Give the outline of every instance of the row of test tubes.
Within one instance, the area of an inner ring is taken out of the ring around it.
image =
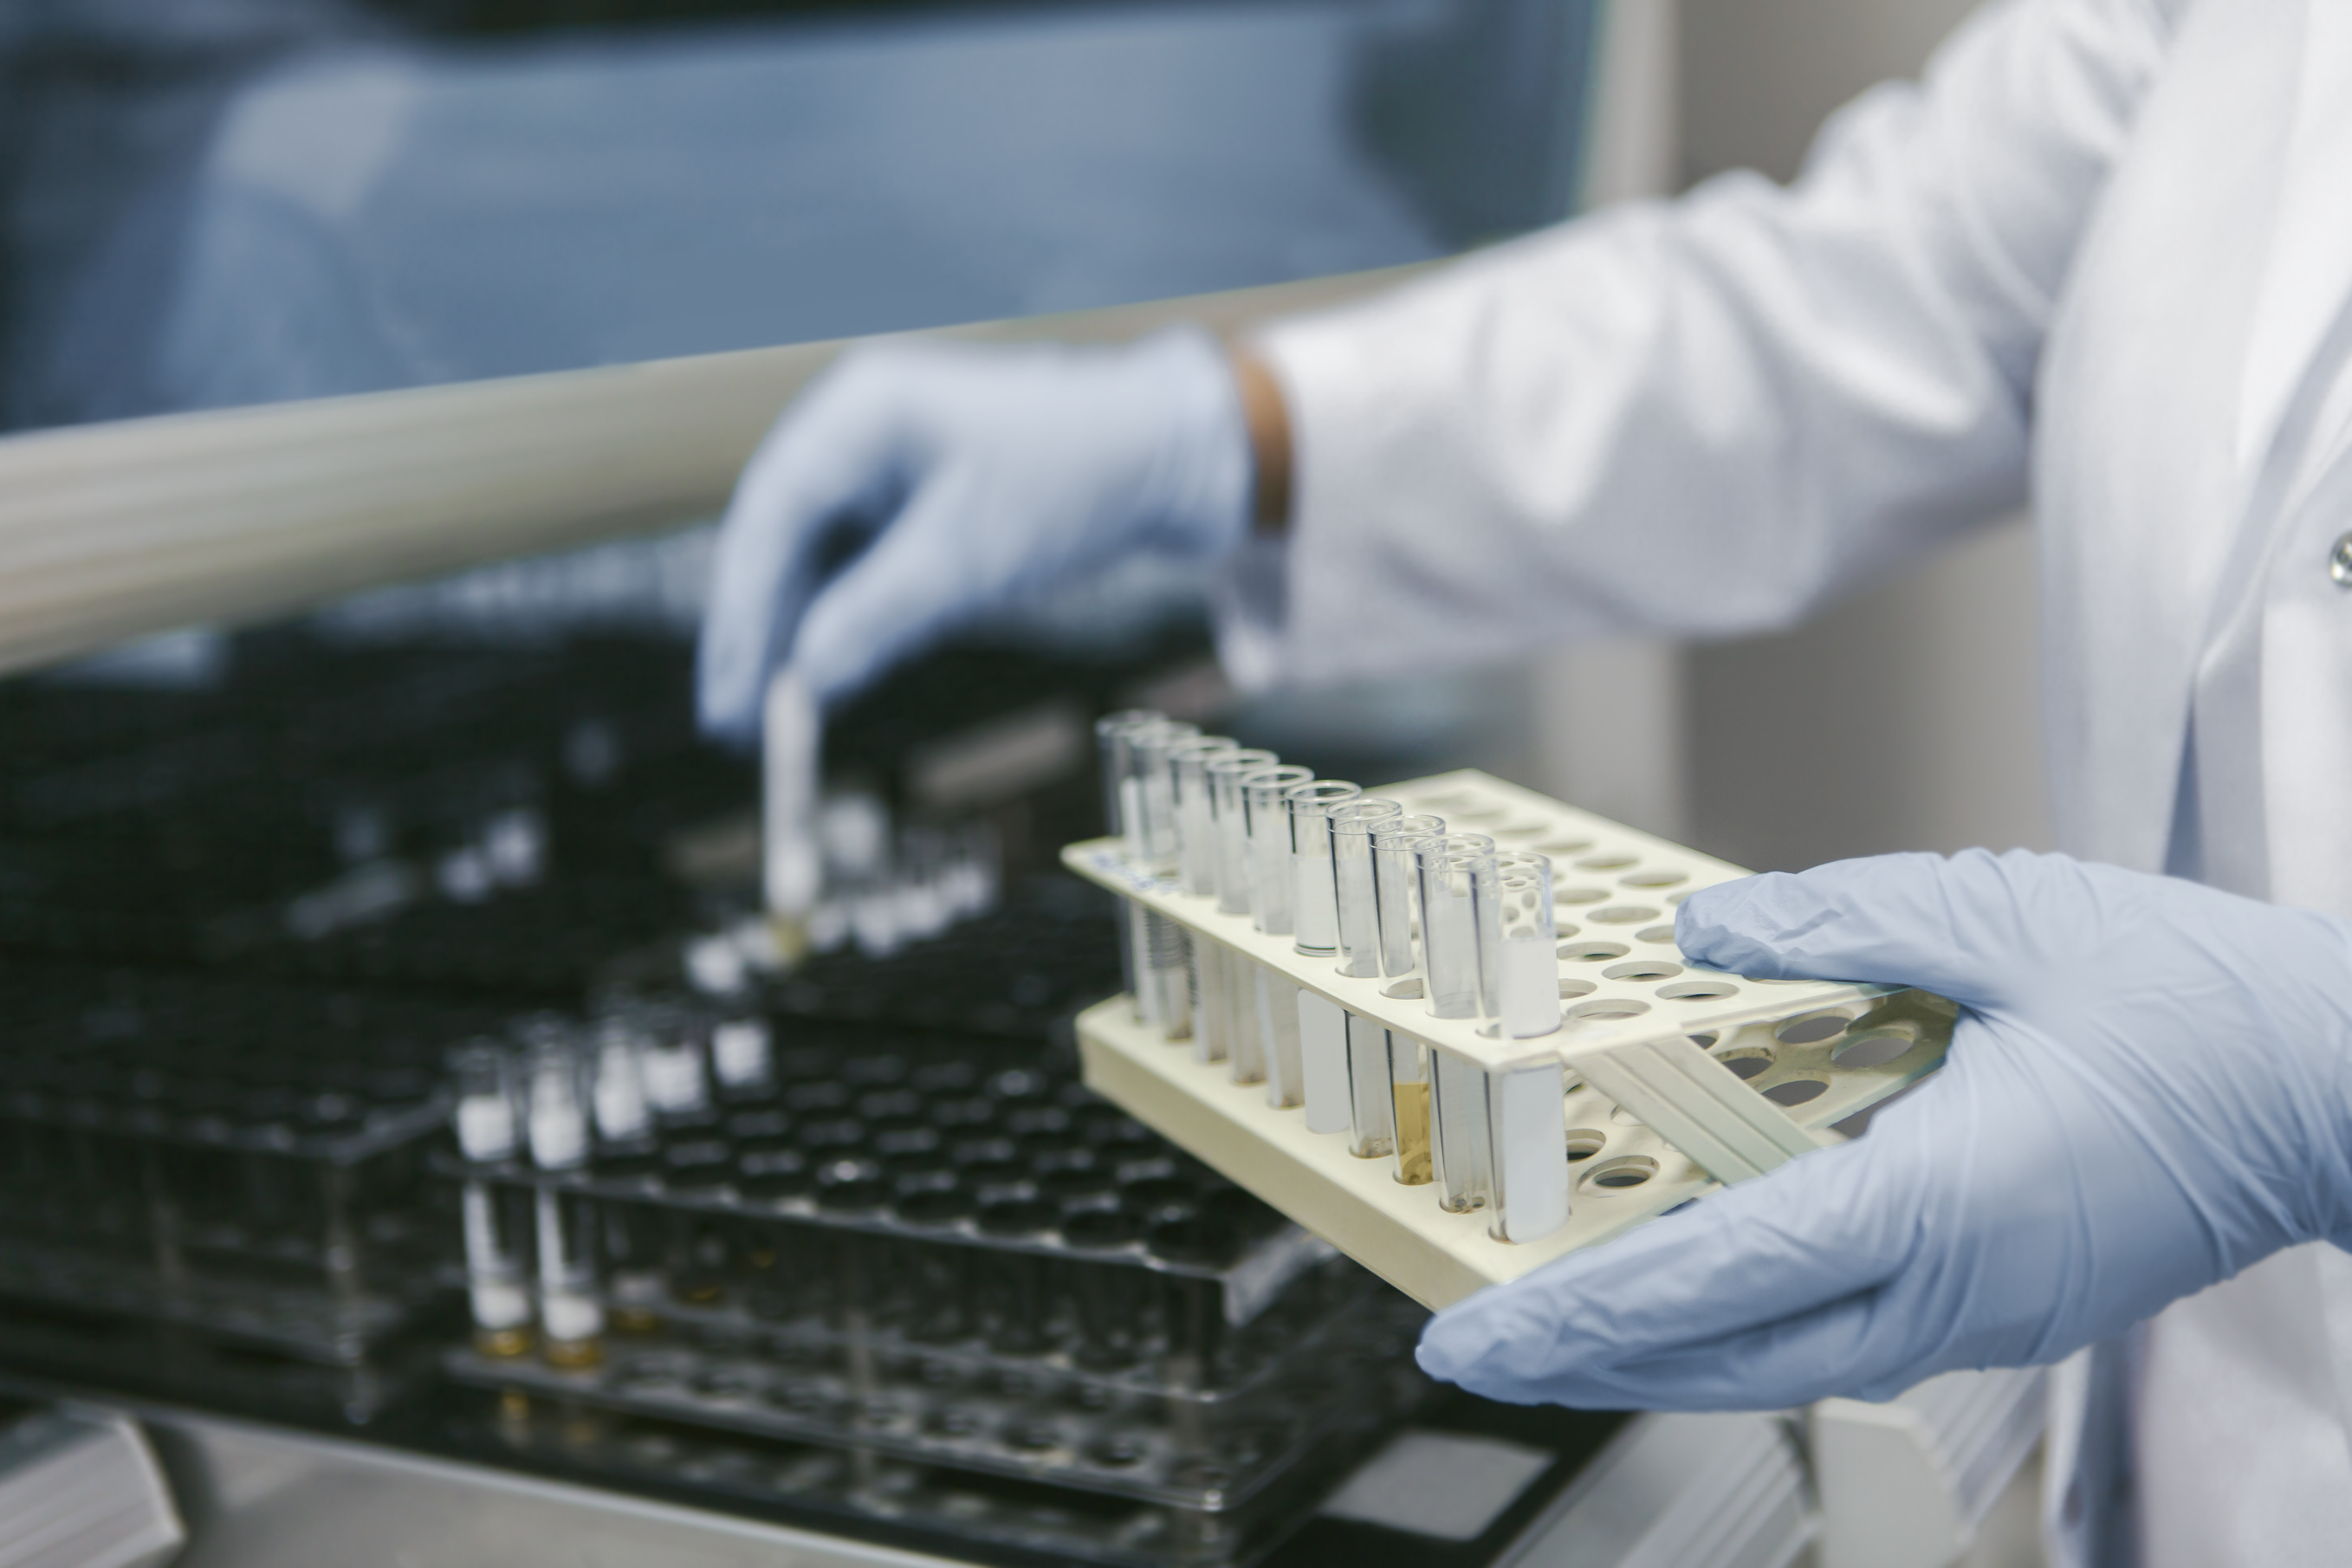
[[[1270,935],[1291,935],[1296,953],[1331,960],[1341,975],[1381,980],[1388,996],[1423,999],[1432,1018],[1478,1021],[1483,1034],[1518,1040],[1548,1035],[1561,1026],[1551,862],[1542,853],[1500,848],[1487,836],[1449,832],[1444,821],[1227,739],[1152,711],[1113,713],[1097,723],[1108,821],[1133,873],[1165,881]],[[1346,1136],[1357,1158],[1391,1160],[1399,1184],[1428,1187],[1447,1212],[1483,1210],[1495,1240],[1524,1244],[1559,1229],[1570,1212],[1563,1068],[1557,1059],[1496,1070],[1349,1012],[1224,943],[1200,937],[1138,902],[1122,900],[1123,959],[1139,1020],[1244,1084],[1263,1083],[1270,1105],[1301,1110],[1309,1131]]]
[[[451,1053],[459,1089],[454,1125],[467,1176],[460,1186],[467,1278],[478,1351],[499,1357],[522,1354],[536,1342],[548,1363],[563,1369],[595,1365],[604,1356],[608,1300],[622,1316],[648,1319],[664,1294],[658,1247],[646,1237],[623,1249],[609,1283],[599,1279],[604,1255],[613,1251],[599,1206],[587,1194],[495,1181],[500,1168],[524,1161],[541,1172],[585,1174],[593,1163],[648,1162],[671,1131],[713,1121],[723,1100],[767,1084],[773,1052],[766,1023],[755,1017],[708,1019],[689,1010],[658,1004],[610,1004],[588,1031],[555,1015],[534,1015],[518,1022],[511,1039],[472,1040]]]

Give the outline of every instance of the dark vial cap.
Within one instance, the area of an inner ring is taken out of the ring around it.
[[[798,1141],[803,1147],[818,1153],[856,1148],[865,1142],[866,1138],[866,1124],[855,1119],[843,1117],[806,1122],[799,1131]]]
[[[1155,1176],[1125,1184],[1121,1196],[1122,1206],[1149,1225],[1190,1218],[1196,1209],[1197,1189],[1192,1183],[1175,1176]]]
[[[709,1194],[730,1184],[736,1165],[733,1148],[723,1140],[707,1139],[675,1143],[663,1150],[661,1180],[666,1189],[677,1193]]]
[[[959,1439],[973,1437],[984,1428],[984,1417],[980,1412],[971,1407],[951,1405],[938,1410],[926,1418],[924,1425],[927,1431],[937,1436]]]
[[[988,1126],[995,1121],[998,1111],[996,1102],[982,1096],[967,1096],[933,1101],[928,1114],[935,1123],[945,1129],[964,1129]]]
[[[1093,1463],[1105,1468],[1120,1469],[1130,1468],[1149,1456],[1149,1445],[1139,1437],[1129,1435],[1115,1435],[1097,1440],[1087,1451],[1087,1458]]]
[[[1034,1453],[1051,1451],[1063,1446],[1063,1439],[1059,1430],[1053,1423],[1031,1419],[1021,1419],[1009,1424],[1003,1430],[1003,1440],[1008,1447],[1017,1451]]]
[[[780,1079],[798,1082],[835,1079],[844,1054],[836,1047],[799,1046],[781,1050],[774,1057],[775,1072]]]
[[[871,1176],[858,1175],[846,1180],[820,1178],[815,1198],[818,1207],[825,1211],[843,1214],[869,1214],[880,1212],[890,1205],[893,1194],[888,1184]]]
[[[929,1154],[939,1150],[941,1144],[940,1131],[927,1121],[917,1118],[891,1118],[868,1123],[870,1137],[877,1152],[887,1157],[903,1157]]]
[[[1151,1253],[1168,1262],[1192,1267],[1214,1268],[1223,1267],[1234,1258],[1238,1240],[1230,1227],[1206,1219],[1172,1219],[1151,1227],[1147,1236],[1147,1245]]]
[[[1053,1086],[1052,1079],[1045,1073],[1032,1068],[1009,1068],[992,1075],[988,1081],[988,1091],[1001,1101],[1028,1101],[1050,1097]]]
[[[1199,1203],[1202,1218],[1230,1228],[1239,1237],[1254,1239],[1279,1229],[1286,1222],[1279,1212],[1243,1188],[1226,1186],[1210,1191]]]
[[[979,1206],[977,1200],[970,1194],[960,1189],[949,1188],[915,1192],[899,1197],[895,1205],[896,1215],[906,1224],[927,1226],[944,1226],[974,1215]]]
[[[747,1198],[768,1200],[806,1195],[814,1189],[816,1176],[809,1160],[796,1149],[745,1152],[737,1162],[736,1188]]]
[[[926,1064],[914,1068],[908,1077],[908,1086],[928,1095],[969,1090],[979,1081],[980,1074],[975,1065],[967,1060],[957,1059]]]
[[[663,1163],[657,1152],[650,1147],[609,1148],[597,1152],[592,1168],[598,1180],[632,1183],[648,1183],[661,1174]]]
[[[961,1184],[987,1196],[1031,1198],[1035,1194],[1035,1187],[1025,1163],[1013,1160],[971,1162],[960,1167]]]
[[[1066,1110],[1052,1104],[1020,1105],[1008,1110],[1003,1119],[1004,1130],[1016,1136],[1041,1134],[1062,1134],[1069,1131],[1074,1123]]]
[[[789,1134],[793,1120],[782,1111],[771,1110],[739,1112],[727,1118],[725,1124],[729,1136],[741,1141],[780,1139]]]
[[[901,1088],[867,1092],[857,1097],[856,1113],[869,1120],[917,1117],[920,1115],[924,1103],[922,1096],[911,1089]]]
[[[1008,1198],[982,1204],[977,1217],[979,1227],[983,1234],[1003,1237],[1034,1236],[1053,1229],[1060,1216],[1055,1205],[1034,1199]]]
[[[845,1083],[861,1087],[895,1085],[903,1081],[908,1074],[909,1065],[904,1057],[884,1053],[880,1054],[851,1056],[841,1064],[838,1076]]]
[[[1018,1143],[1010,1138],[999,1137],[961,1138],[950,1144],[951,1156],[959,1163],[968,1164],[1005,1163],[1014,1161],[1020,1152]]]
[[[1070,1208],[1092,1208],[1116,1204],[1118,1188],[1113,1173],[1100,1169],[1066,1168],[1051,1171],[1038,1176],[1035,1184],[1039,1197]]]
[[[854,1097],[849,1086],[836,1080],[822,1080],[794,1084],[786,1089],[783,1100],[792,1110],[804,1114],[843,1110]]]
[[[943,1190],[959,1186],[963,1168],[936,1153],[922,1156],[891,1158],[886,1162],[887,1173],[901,1192],[910,1193]]]
[[[1080,1250],[1106,1250],[1128,1247],[1141,1238],[1145,1226],[1134,1215],[1115,1210],[1102,1209],[1073,1215],[1061,1222],[1060,1234],[1065,1246]]]

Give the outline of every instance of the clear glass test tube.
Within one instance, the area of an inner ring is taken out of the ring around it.
[[[1232,1053],[1231,965],[1229,950],[1213,939],[1189,937],[1187,946],[1192,973],[1192,1035],[1195,1060],[1204,1064],[1228,1061]]]
[[[1246,914],[1251,913],[1248,822],[1241,781],[1247,774],[1278,765],[1277,754],[1265,750],[1239,749],[1220,753],[1207,761],[1205,766],[1216,840],[1215,889],[1220,913]]]
[[[1346,1015],[1347,1073],[1351,1155],[1366,1159],[1390,1156],[1396,1150],[1395,1103],[1391,1084],[1390,1057],[1391,1047],[1390,1031],[1370,1019],[1350,1012]]]
[[[598,1021],[592,1101],[597,1142],[602,1148],[614,1151],[634,1151],[650,1148],[654,1136],[652,1111],[646,1094],[637,1052],[638,1041],[625,1016],[609,1014]]]
[[[1433,1178],[1433,1154],[1432,1132],[1432,1097],[1427,1047],[1412,1037],[1391,1031],[1388,1035],[1388,1080],[1391,1096],[1396,1162],[1395,1179],[1403,1185],[1430,1184]]]
[[[1291,934],[1293,924],[1290,861],[1290,826],[1286,795],[1289,790],[1315,779],[1311,770],[1297,764],[1280,764],[1244,774],[1241,783],[1250,850],[1250,910],[1256,929],[1268,934]]]
[[[1171,748],[1166,754],[1178,847],[1179,876],[1186,893],[1213,897],[1216,891],[1219,850],[1208,766],[1214,759],[1242,751],[1239,743],[1227,737],[1198,736]]]
[[[572,1370],[595,1365],[604,1360],[604,1313],[595,1278],[593,1251],[595,1211],[592,1201],[583,1194],[542,1184],[536,1193],[540,1319],[543,1336],[542,1353],[551,1365]]]
[[[1290,818],[1294,952],[1325,957],[1338,951],[1337,903],[1332,862],[1331,827],[1333,812],[1361,798],[1361,786],[1340,781],[1320,780],[1294,785],[1283,797]]]
[[[1295,1109],[1305,1104],[1305,1091],[1297,1007],[1298,988],[1265,966],[1254,964],[1254,999],[1263,1052],[1262,1068],[1269,1104],[1279,1109]]]
[[[717,1021],[711,1035],[712,1061],[722,1100],[739,1101],[763,1099],[774,1091],[772,1034],[766,1020],[755,1014],[742,1013]]]
[[[528,1073],[528,1139],[533,1163],[541,1170],[554,1172],[576,1170],[587,1163],[590,1149],[591,1098],[587,1074],[588,1058],[572,1031],[538,1030],[530,1047]]]
[[[1365,797],[1334,809],[1330,814],[1329,833],[1336,902],[1339,973],[1353,977],[1378,977],[1381,973],[1381,937],[1372,861],[1372,840],[1382,826],[1403,817],[1402,804],[1391,800]]]
[[[1122,824],[1126,827],[1131,858],[1156,875],[1171,875],[1176,872],[1180,845],[1175,813],[1171,752],[1200,736],[1198,726],[1171,720],[1138,729],[1130,736],[1130,786],[1122,798]]]
[[[1418,903],[1413,850],[1422,840],[1444,835],[1445,825],[1443,817],[1424,815],[1388,817],[1376,825],[1370,842],[1375,903],[1380,932],[1381,973],[1391,978],[1412,974],[1417,963],[1414,942]]]
[[[1125,741],[1126,773],[1121,784],[1121,820],[1129,859],[1136,868],[1164,877],[1176,869],[1178,844],[1168,763],[1169,752],[1200,734],[1196,725],[1164,720],[1129,731]],[[1147,910],[1137,910],[1132,927],[1138,994],[1143,1021],[1171,1041],[1185,1041],[1192,1036],[1192,977],[1186,934],[1181,927]]]
[[[462,1184],[461,1198],[467,1293],[476,1350],[486,1356],[510,1357],[523,1354],[530,1347],[532,1311],[525,1263],[530,1207],[527,1189],[470,1179]]]
[[[1130,710],[1110,714],[1097,721],[1095,727],[1104,804],[1105,836],[1124,841],[1123,782],[1129,774],[1129,747],[1130,736],[1137,729],[1165,721],[1163,715],[1147,710]],[[1142,993],[1138,960],[1143,943],[1140,910],[1129,900],[1118,900],[1121,962],[1126,993],[1136,999],[1139,1019],[1143,1016]]]
[[[1517,1244],[1538,1240],[1567,1224],[1570,1211],[1565,1121],[1563,1112],[1564,1068],[1555,1060],[1486,1073],[1491,1187],[1488,1230],[1493,1239]]]
[[[1497,876],[1491,840],[1480,835],[1448,835],[1421,841],[1413,850],[1422,905],[1422,932],[1426,998],[1432,1015],[1441,1018],[1471,1018],[1479,1016],[1481,999],[1487,990],[1480,984],[1481,943],[1477,941],[1477,884]]]
[[[1260,1026],[1257,996],[1262,971],[1255,962],[1237,950],[1226,949],[1223,954],[1226,972],[1227,1033],[1232,1080],[1239,1084],[1261,1083],[1266,1079],[1265,1041]]]
[[[1167,721],[1165,715],[1150,710],[1127,710],[1098,718],[1094,726],[1103,795],[1105,835],[1116,838],[1123,834],[1121,783],[1129,772],[1126,752],[1128,739],[1135,730]]]
[[[1213,760],[1241,749],[1231,738],[1198,736],[1170,748],[1165,756],[1178,844],[1178,876],[1188,895],[1214,896],[1219,850],[1207,767]],[[1191,1032],[1196,1059],[1205,1064],[1228,1060],[1232,1051],[1227,952],[1213,941],[1192,941],[1188,935],[1186,944],[1190,967]]]
[[[1470,1212],[1486,1205],[1491,1193],[1486,1076],[1480,1067],[1449,1052],[1433,1048],[1427,1053],[1431,1097],[1432,1173],[1441,1208],[1453,1213]]]
[[[502,1042],[481,1038],[456,1047],[448,1058],[457,1081],[458,1097],[454,1121],[461,1155],[471,1163],[495,1163],[515,1159],[521,1147],[520,1108],[521,1097],[520,1063],[515,1052]]]
[[[1495,906],[1476,921],[1482,940],[1496,944],[1492,960],[1480,964],[1483,982],[1493,988],[1482,1001],[1482,1012],[1497,1020],[1498,1033],[1506,1037],[1528,1038],[1550,1033],[1559,1026],[1561,1016],[1550,867],[1548,858],[1521,851],[1497,856],[1497,875],[1492,883],[1480,885]]]

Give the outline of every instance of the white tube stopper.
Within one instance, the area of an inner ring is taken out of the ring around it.
[[[811,693],[789,664],[775,670],[767,687],[763,712],[763,892],[770,914],[777,922],[803,926],[814,907],[822,886],[822,859],[816,830],[817,785],[822,732],[820,717]]]

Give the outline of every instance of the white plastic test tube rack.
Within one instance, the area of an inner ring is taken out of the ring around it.
[[[1689,964],[1674,943],[1675,910],[1693,889],[1747,875],[1739,868],[1473,771],[1461,771],[1366,792],[1402,810],[1550,860],[1560,1026],[1514,1038],[1490,1008],[1462,1018],[1433,1015],[1418,923],[1411,973],[1349,974],[1349,952],[1304,952],[1296,932],[1270,933],[1175,874],[1152,874],[1117,838],[1077,843],[1063,852],[1067,866],[1189,933],[1196,985],[1261,999],[1225,1016],[1281,1036],[1203,1049],[1191,1025],[1140,1016],[1132,998],[1114,998],[1082,1014],[1077,1027],[1089,1084],[1142,1121],[1428,1306],[1439,1308],[1837,1138],[1830,1126],[1889,1097],[1940,1065],[1957,1010],[1927,993],[1842,983],[1752,980]],[[1303,1054],[1303,1085],[1287,1083],[1274,1058],[1285,1048]],[[1426,1104],[1430,1136],[1397,1123]],[[1282,1005],[1263,1005],[1269,991],[1295,1005],[1295,1041]]]

